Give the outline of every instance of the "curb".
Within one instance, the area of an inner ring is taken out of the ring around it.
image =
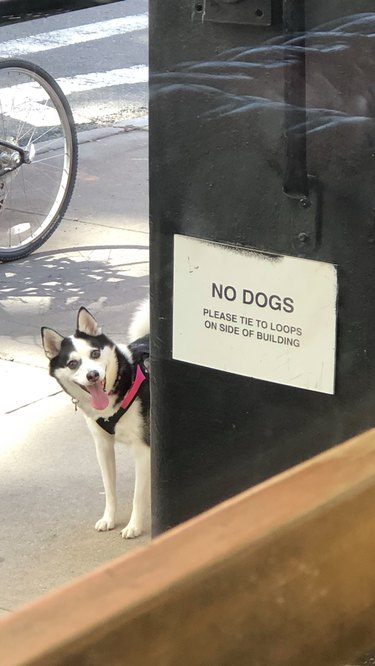
[[[114,127],[122,127],[125,131],[144,130],[148,130],[149,122],[149,118],[147,114],[146,116],[142,116],[131,119],[126,119],[117,123],[115,123]]]
[[[143,116],[137,118],[125,119],[114,124],[113,126],[98,128],[90,130],[77,131],[78,144],[83,144],[98,141],[105,138],[124,133],[139,131],[148,131],[148,116]]]

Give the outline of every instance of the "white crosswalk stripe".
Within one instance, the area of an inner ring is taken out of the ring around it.
[[[64,78],[58,78],[57,81],[66,95],[76,92],[82,92],[88,90],[103,88],[108,86],[128,84],[143,83],[148,81],[148,66],[138,65],[132,67],[112,70],[104,72],[98,72]]]
[[[24,107],[26,99],[28,106],[28,118],[36,126],[48,125],[52,126],[56,124],[57,120],[55,111],[45,107],[46,96],[42,88],[34,85],[34,83],[23,83],[12,88],[12,95],[10,88],[0,88],[0,109],[3,114],[11,116],[16,119],[24,119]],[[148,66],[134,66],[129,68],[117,69],[105,72],[98,72],[66,78],[58,78],[57,82],[67,96],[73,93],[103,88],[108,86],[148,82]],[[88,122],[89,118],[83,115],[75,113],[75,121],[79,123]]]
[[[119,18],[58,30],[38,34],[28,37],[9,40],[0,45],[0,57],[15,57],[40,52],[95,40],[107,38],[112,36],[145,29],[148,27],[148,18],[147,14],[140,14]]]
[[[88,104],[84,93],[110,87],[125,85],[130,86],[135,90],[137,85],[148,83],[148,67],[144,63],[126,67],[55,78],[67,97],[77,93],[72,106],[75,122],[79,124],[94,124],[100,119],[107,119],[106,123],[122,117],[127,105],[122,102],[116,105],[114,93],[94,100],[92,93]],[[10,40],[0,43],[0,58],[21,58],[27,60],[30,55],[103,39],[148,29],[148,13],[140,13],[67,28],[34,34],[29,36]],[[12,87],[12,95],[9,87],[0,88],[0,112],[17,119],[19,115],[24,117],[23,105],[27,99],[30,122],[36,126],[52,126],[56,121],[54,112],[46,107],[44,91],[32,83],[24,83]],[[84,100],[83,104],[79,97],[80,92]],[[148,103],[145,99],[143,107]],[[130,111],[130,116],[135,112]]]

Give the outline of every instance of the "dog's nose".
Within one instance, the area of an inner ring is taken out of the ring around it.
[[[88,372],[86,376],[87,380],[91,382],[97,381],[97,380],[99,377],[99,372],[95,370],[92,370]]]

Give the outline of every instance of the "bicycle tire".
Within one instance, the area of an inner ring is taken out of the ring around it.
[[[77,174],[78,158],[78,146],[76,129],[71,109],[65,95],[56,81],[49,73],[37,65],[21,59],[7,59],[0,62],[0,139],[4,141],[10,140],[23,148],[26,147],[31,158],[29,163],[25,163],[0,178],[0,263],[23,258],[40,247],[52,234],[60,223],[70,202]],[[1,145],[0,150],[0,167],[4,158],[7,164],[15,155]],[[15,96],[17,102],[10,102],[11,94]],[[57,123],[45,127],[42,123]],[[9,81],[12,85],[3,85]]]

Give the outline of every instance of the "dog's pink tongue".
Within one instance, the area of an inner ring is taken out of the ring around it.
[[[91,395],[91,403],[93,408],[100,410],[104,410],[108,406],[109,402],[108,395],[104,390],[100,382],[91,385],[87,387]]]

